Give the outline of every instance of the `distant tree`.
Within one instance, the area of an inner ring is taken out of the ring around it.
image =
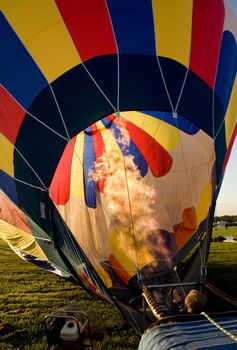
[[[223,221],[225,221],[229,223],[237,222],[237,215],[225,215],[223,216],[215,216],[214,218],[214,222]]]

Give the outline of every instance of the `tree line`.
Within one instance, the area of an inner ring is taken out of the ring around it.
[[[225,215],[223,216],[215,216],[214,218],[214,222],[223,221],[225,221],[229,223],[237,222],[237,215]]]

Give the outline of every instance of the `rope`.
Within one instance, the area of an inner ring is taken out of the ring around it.
[[[211,323],[217,328],[232,339],[236,342],[237,342],[237,336],[236,336],[230,332],[225,329],[211,318],[211,317],[204,312],[201,312],[201,315],[205,316],[210,323]]]
[[[116,46],[117,54],[117,110],[119,113],[120,107],[120,56],[118,44],[116,34],[115,36],[115,32],[111,16],[108,5],[106,0],[105,0],[108,16],[109,16],[110,24],[113,33],[114,41]]]

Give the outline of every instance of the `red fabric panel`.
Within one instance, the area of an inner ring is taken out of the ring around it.
[[[25,112],[23,108],[7,93],[7,91],[0,86],[0,107],[1,105],[0,112],[0,131],[12,144],[16,144],[15,143],[19,129],[26,113]]]
[[[111,255],[110,253],[109,258],[109,262],[113,269],[116,275],[127,285],[132,276],[132,274],[130,275],[124,268],[112,253]]]
[[[91,280],[86,274],[86,273],[82,272],[84,273],[79,277],[81,277],[84,283],[87,287],[89,287],[90,290],[99,296],[99,297],[104,299],[105,300],[106,300],[105,296],[102,293]]]
[[[72,139],[72,143],[71,145],[67,144],[58,165],[52,181],[50,187],[50,193],[51,197],[55,204],[60,205],[65,205],[69,199],[70,195],[70,187],[71,169],[73,153],[76,140],[76,136]]]
[[[131,139],[137,147],[145,159],[151,171],[154,176],[159,177],[166,175],[170,170],[172,166],[173,161],[170,155],[159,143],[143,130],[139,128],[135,125],[127,120],[126,121],[126,128],[128,131]]]
[[[96,56],[108,54],[116,54],[117,51],[113,33],[105,1],[103,0],[95,0],[91,1],[85,0],[56,0],[57,5],[78,51],[82,61],[85,61]]]
[[[105,147],[103,139],[101,133],[98,129],[94,123],[90,128],[92,136],[93,136],[94,151],[95,153],[96,162],[98,165],[101,161],[101,158],[105,151]],[[104,187],[105,179],[100,179],[97,181],[97,185],[100,192],[102,192],[104,191]]]
[[[224,20],[224,6],[222,0],[193,0],[193,7],[192,30],[191,46],[190,69],[201,78],[211,87],[214,85],[218,59],[222,36]]]

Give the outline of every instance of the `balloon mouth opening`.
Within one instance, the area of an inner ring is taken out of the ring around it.
[[[199,233],[194,240],[198,227],[205,222],[212,201],[213,183],[212,173],[215,159],[212,139],[193,124],[177,114],[153,111],[121,111],[119,118],[114,114],[109,115],[94,123],[76,136],[71,147],[62,156],[62,166],[59,173],[62,178],[66,172],[63,166],[64,159],[79,176],[70,181],[67,187],[68,191],[60,202],[60,195],[62,190],[55,178],[56,194],[52,185],[51,197],[62,213],[70,208],[69,215],[73,207],[78,212],[85,213],[70,228],[88,258],[106,285],[111,287],[116,279],[128,286],[135,276],[153,275],[153,271],[162,266],[173,268],[183,255],[187,242],[199,241]],[[75,222],[75,217],[68,217],[68,223]],[[95,249],[94,253],[90,248],[92,239]],[[81,222],[83,226],[84,234],[80,231]],[[87,231],[88,220],[90,224],[90,232]],[[70,185],[74,186],[72,192]]]

